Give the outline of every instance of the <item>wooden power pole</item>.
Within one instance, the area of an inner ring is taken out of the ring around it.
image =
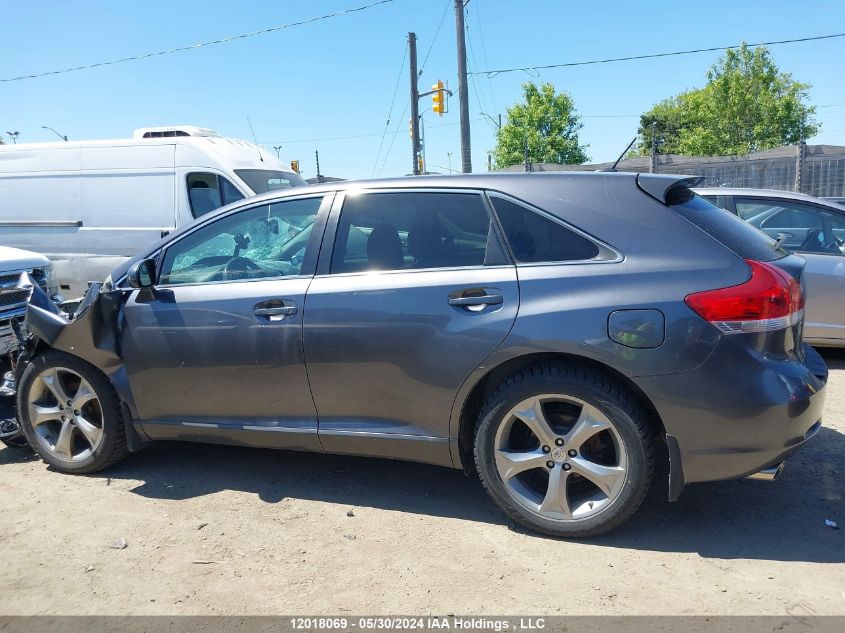
[[[460,116],[460,137],[462,173],[472,173],[468,91],[467,80],[467,68],[464,14],[465,0],[455,0],[455,11],[457,47],[458,89]]]

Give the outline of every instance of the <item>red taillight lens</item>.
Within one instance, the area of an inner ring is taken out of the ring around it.
[[[751,278],[745,283],[735,286],[690,294],[685,299],[686,304],[703,318],[725,333],[760,332],[775,330],[791,326],[802,318],[803,296],[798,282],[788,274],[769,264],[752,260],[745,260],[751,269]]]

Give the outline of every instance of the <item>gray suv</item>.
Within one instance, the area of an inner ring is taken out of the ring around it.
[[[684,177],[614,173],[455,176],[340,183],[271,193],[224,207],[168,236],[91,288],[71,321],[53,309],[36,287],[27,316],[32,337],[22,357],[18,405],[26,437],[45,461],[61,472],[86,473],[106,467],[153,440],[183,440],[408,459],[476,472],[493,500],[517,523],[554,536],[591,536],[618,526],[638,509],[658,467],[668,467],[670,500],[677,499],[686,483],[744,477],[775,478],[784,460],[819,430],[828,369],[803,342],[802,258],[782,252],[774,240],[692,193]]]

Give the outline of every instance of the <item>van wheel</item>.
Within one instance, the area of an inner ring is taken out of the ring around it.
[[[18,390],[18,411],[22,429],[29,443],[43,460],[61,472],[82,474],[98,471],[118,461],[127,454],[125,434],[119,399],[113,386],[104,374],[88,363],[76,357],[55,350],[51,350],[31,360],[23,373]]]
[[[653,435],[642,409],[622,387],[605,375],[590,368],[570,365],[540,365],[517,372],[496,389],[481,412],[476,429],[474,449],[476,466],[482,483],[495,502],[517,523],[532,530],[556,537],[590,537],[606,532],[626,521],[638,508],[648,492],[654,471]]]

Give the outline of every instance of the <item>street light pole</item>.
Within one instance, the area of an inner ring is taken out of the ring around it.
[[[280,151],[282,147],[282,145],[274,145],[273,148],[276,152],[277,156],[277,158],[280,158]]]
[[[51,131],[65,142],[68,142],[68,137],[65,135],[63,135],[58,132],[53,128],[48,126],[42,126],[41,125],[42,129],[47,129]]]

